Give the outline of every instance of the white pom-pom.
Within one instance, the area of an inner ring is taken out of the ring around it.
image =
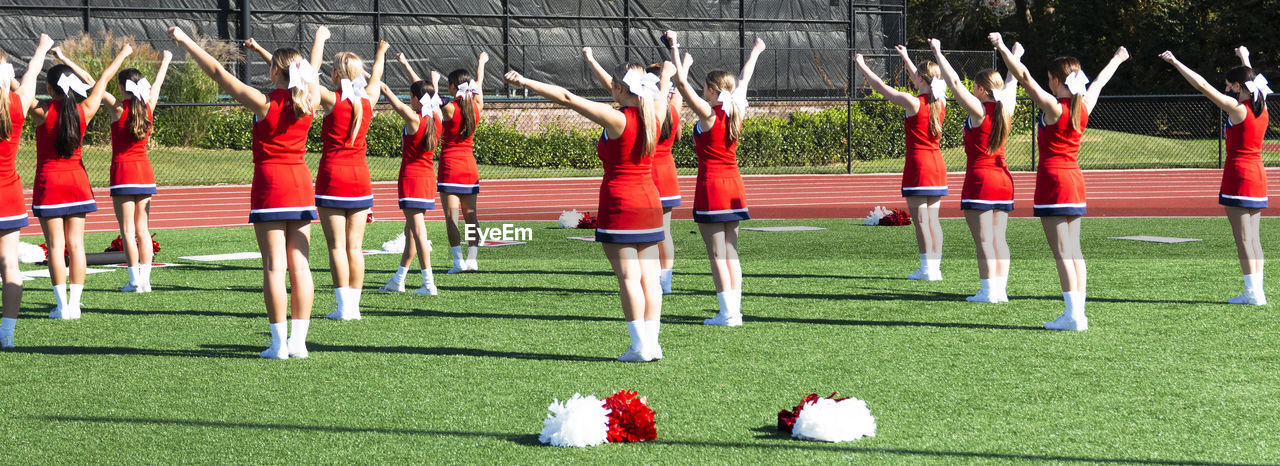
[[[562,447],[581,447],[594,446],[607,442],[609,410],[604,408],[603,401],[593,395],[585,397],[575,393],[572,398],[562,403],[557,400],[547,407],[551,413],[544,421],[544,427],[539,436],[539,442]]]
[[[579,212],[575,209],[568,211],[563,211],[558,220],[560,228],[577,228],[580,222],[584,217],[583,213]]]
[[[36,245],[24,242],[19,242],[18,249],[19,261],[23,263],[37,263],[46,260],[46,255],[44,249]]]
[[[394,253],[403,253],[405,246],[405,235],[401,232],[397,237],[382,244],[383,251]]]
[[[822,398],[806,405],[797,418],[792,431],[793,437],[805,440],[812,440],[832,442],[840,442],[856,440],[865,437],[875,437],[876,423],[865,402],[854,397],[838,402],[829,398]]]

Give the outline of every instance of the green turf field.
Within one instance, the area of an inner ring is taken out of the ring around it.
[[[644,365],[613,362],[627,344],[614,280],[598,244],[564,239],[589,233],[536,223],[529,245],[482,249],[481,273],[447,276],[447,248],[436,245],[438,298],[372,292],[392,271],[397,256],[370,256],[362,322],[335,322],[319,319],[333,308],[332,292],[318,293],[307,360],[269,361],[256,358],[268,340],[257,261],[194,264],[154,271],[152,295],[121,294],[124,271],[89,276],[82,320],[66,322],[44,319],[53,300],[45,280],[29,281],[15,350],[0,352],[0,457],[10,464],[125,463],[840,463],[882,461],[901,463],[1007,462],[1106,463],[1275,462],[1280,453],[1275,427],[1280,405],[1278,323],[1272,308],[1221,305],[1242,288],[1228,225],[1223,219],[1085,219],[1083,243],[1090,270],[1090,331],[1064,334],[1039,329],[1062,310],[1057,278],[1037,221],[1011,220],[1013,263],[1007,305],[964,303],[977,286],[972,243],[962,220],[946,220],[945,282],[925,283],[901,279],[917,265],[912,230],[905,227],[866,227],[853,220],[751,221],[747,225],[814,225],[825,232],[742,233],[745,327],[730,329],[700,325],[717,307],[704,250],[691,222],[676,222],[676,293],[665,298],[664,360]],[[579,393],[604,396],[619,388],[637,389],[657,412],[658,440],[649,444],[610,444],[583,450],[541,446],[536,439],[549,402]],[[811,391],[866,399],[879,426],[876,437],[843,444],[804,442],[775,434],[775,415]],[[251,229],[161,230],[159,262],[185,255],[254,251]],[[1201,242],[1171,245],[1108,240],[1133,233],[1201,238]],[[329,287],[322,237],[317,225],[312,253],[317,289]],[[372,224],[368,244],[375,247],[401,228],[394,221]],[[100,250],[116,235],[89,235],[89,249]],[[429,235],[442,242],[443,225],[433,222]],[[1263,231],[1276,231],[1280,220],[1264,219]]]

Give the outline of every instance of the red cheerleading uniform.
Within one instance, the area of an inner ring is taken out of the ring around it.
[[[148,157],[147,146],[150,136],[150,128],[142,139],[136,139],[126,126],[131,115],[134,99],[130,98],[122,101],[123,112],[119,118],[110,124],[112,147],[112,161],[110,169],[110,196],[154,195],[157,191],[153,169]],[[143,104],[147,109],[146,120],[153,121],[149,105]]]
[[[374,202],[369,169],[366,158],[367,146],[367,134],[370,127],[373,112],[371,101],[360,97],[358,101],[362,107],[361,121],[353,122],[354,103],[344,99],[340,90],[335,93],[336,102],[330,112],[324,117],[321,130],[322,154],[318,167],[315,186],[315,203],[318,207],[359,210],[371,208]],[[353,142],[349,139],[352,123],[360,124]]]
[[[694,220],[698,223],[723,223],[750,219],[743,181],[739,172],[736,159],[737,140],[730,140],[728,126],[729,119],[719,104],[713,108],[716,118],[712,128],[703,131],[700,120],[694,129],[695,152],[698,158],[698,173],[696,183],[694,205]]]
[[[634,107],[624,107],[622,111],[627,119],[623,134],[611,140],[605,130],[597,145],[597,154],[603,163],[604,175],[600,188],[597,223],[595,241],[607,243],[646,243],[662,241],[666,237],[663,226],[663,214],[657,190],[652,178],[652,155],[645,156],[643,138],[640,128],[639,110]]]
[[[465,194],[475,194],[479,192],[479,175],[473,151],[473,145],[474,133],[465,137],[461,137],[460,132],[463,122],[462,113],[459,106],[459,100],[454,100],[445,106],[454,106],[453,118],[442,122],[441,145],[437,188],[440,193]],[[480,112],[477,104],[475,110],[478,124]]]
[[[29,223],[24,201],[24,194],[21,180],[16,169],[16,163],[17,151],[25,119],[25,115],[20,96],[15,92],[10,91],[7,96],[9,100],[9,113],[8,117],[12,123],[9,137],[0,141],[0,230],[11,230],[26,227]]]
[[[37,164],[33,187],[32,212],[38,218],[66,216],[97,211],[96,205],[87,175],[81,159],[81,148],[77,147],[71,157],[63,158],[56,151],[56,141],[58,134],[58,126],[57,122],[62,103],[54,100],[48,105],[44,122],[36,127],[37,157]],[[76,109],[80,116],[80,136],[83,137],[87,123],[83,109],[76,105]]]
[[[278,221],[313,220],[318,219],[310,172],[304,160],[307,136],[313,119],[312,115],[296,116],[290,91],[286,89],[276,89],[268,95],[270,106],[268,113],[261,121],[255,117],[252,135],[254,174],[251,189],[251,207],[249,219],[250,223]]]
[[[436,186],[434,169],[432,159],[435,153],[422,150],[428,124],[434,124],[437,137],[442,133],[442,120],[438,113],[432,111],[430,121],[424,116],[420,118],[418,130],[411,134],[406,126],[402,138],[402,157],[398,181],[399,208],[404,209],[409,208],[427,210],[433,210],[435,206]]]
[[[667,138],[660,138],[657,143],[653,157],[652,170],[652,175],[659,193],[661,203],[664,208],[681,206],[680,188],[678,182],[677,172],[673,154],[673,148],[680,131],[680,115],[675,106],[669,106],[670,133]]]
[[[1071,98],[1061,98],[1058,103],[1063,111],[1057,122],[1051,125],[1045,123],[1042,111],[1040,116],[1037,143],[1040,159],[1038,164],[1033,205],[1033,214],[1038,217],[1053,216],[1086,216],[1086,190],[1083,176],[1078,164],[1079,149],[1085,127],[1090,116],[1086,113],[1080,116],[1081,131],[1074,131],[1071,122]]]
[[[983,103],[985,116],[981,124],[976,127],[970,127],[970,120],[966,119],[964,130],[964,145],[967,158],[966,172],[961,197],[961,210],[995,210],[1012,211],[1014,206],[1012,177],[1005,160],[1005,149],[1003,145],[994,151],[989,150],[989,143],[992,136],[993,118],[1003,118],[997,113],[996,102]]]
[[[1224,127],[1226,156],[1218,203],[1225,206],[1260,209],[1268,207],[1267,180],[1263,162],[1260,155],[1262,143],[1269,124],[1269,113],[1264,109],[1262,113],[1254,115],[1252,105],[1246,101],[1247,113],[1245,119],[1239,123],[1233,124],[1228,120]]]
[[[904,118],[906,155],[901,187],[902,197],[917,196],[944,196],[948,195],[946,166],[940,151],[941,140],[930,134],[930,117],[929,94],[917,96],[919,107],[917,114]],[[945,118],[945,106],[939,116],[940,121]]]

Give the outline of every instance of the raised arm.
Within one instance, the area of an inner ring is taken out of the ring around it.
[[[610,139],[620,137],[625,130],[626,118],[624,114],[608,104],[585,99],[570,92],[559,86],[534,80],[525,77],[513,70],[507,72],[504,78],[506,82],[529,89],[555,103],[571,109],[604,128]]]
[[[476,89],[475,102],[479,110],[483,110],[483,91],[482,89],[485,76],[484,74],[486,65],[489,59],[487,52],[481,52],[477,59],[476,78]]]
[[[38,44],[29,62],[20,82],[18,89],[19,96],[21,100],[23,113],[30,111],[37,103],[35,96],[38,77],[43,68],[44,62],[49,51],[53,46],[54,42],[49,36],[41,33]]]
[[[155,80],[152,84],[150,95],[147,102],[150,111],[154,111],[161,93],[161,88],[167,75],[167,71],[172,58],[172,52],[165,50],[162,55],[162,60],[156,75]]]
[[[1034,104],[1044,112],[1045,121],[1056,121],[1062,114],[1061,108],[1058,104],[1057,99],[1052,93],[1044,91],[1030,75],[1030,71],[1020,61],[1020,57],[1016,56],[1004,43],[1000,33],[990,33],[988,38],[998,51],[1011,74],[1027,91]]]
[[[265,62],[269,64],[273,60],[273,55],[259,44],[258,44],[254,38],[249,38],[242,44],[243,48],[251,50],[260,55]]]
[[[1234,49],[1234,53],[1240,58],[1242,65],[1248,67],[1252,68],[1250,61],[1250,55],[1249,50],[1243,45]]]
[[[106,95],[106,87],[112,76],[116,75],[125,60],[133,51],[132,46],[125,43],[115,58],[103,71],[101,75],[91,89],[86,99],[79,104],[83,110],[86,120],[91,120],[98,110],[103,100],[103,96]]]
[[[710,127],[714,124],[715,114],[711,105],[702,98],[692,87],[688,82],[688,73],[694,59],[687,53],[681,56],[677,39],[676,33],[668,30],[664,33],[664,37],[669,46],[672,62],[676,69],[674,85],[692,111],[705,123],[703,127]]]
[[[612,87],[612,78],[610,73],[606,70],[594,59],[593,52],[591,47],[584,47],[581,49],[585,60],[592,70],[597,80],[606,91],[610,91]]]
[[[904,45],[896,45],[894,49],[902,59],[907,70],[911,75],[915,75],[917,72],[917,68],[915,64],[909,56],[909,53],[907,49]]]
[[[1097,76],[1095,80],[1088,87],[1085,95],[1086,101],[1085,101],[1087,110],[1091,112],[1096,104],[1102,90],[1113,76],[1119,65],[1129,58],[1129,54],[1126,48],[1121,45],[1117,50],[1109,62]]]
[[[942,72],[942,76],[956,99],[974,121],[981,121],[985,116],[985,108],[980,100],[971,93],[964,85],[953,68],[943,54],[939,40],[930,38],[927,42],[934,54]]]
[[[1203,94],[1216,106],[1227,113],[1233,123],[1243,121],[1247,114],[1247,110],[1238,100],[1219,91],[1200,75],[1179,61],[1171,51],[1165,51],[1158,56],[1173,66],[1195,89]]]
[[[51,51],[55,54],[55,56],[61,63],[66,65],[72,69],[76,76],[86,83],[92,86],[96,84],[97,79],[86,70],[77,64],[63,53],[60,47],[53,47]],[[117,99],[109,93],[104,93],[102,99],[104,102],[113,107],[117,105]],[[106,79],[110,79],[109,75]]]
[[[910,94],[899,91],[889,86],[877,75],[868,67],[862,54],[857,54],[855,57],[855,63],[857,66],[866,77],[873,89],[884,96],[891,102],[907,110],[913,114],[919,110],[919,100]]]
[[[414,70],[406,57],[403,53],[397,53],[396,56],[398,61],[404,68],[408,75],[410,79],[410,83],[416,82],[422,80],[419,76]]]
[[[319,71],[323,62],[324,44],[331,36],[330,30],[325,26],[320,26],[316,31],[312,47],[310,53],[310,57],[309,61],[313,69]]]
[[[265,95],[242,82],[229,72],[213,57],[198,44],[193,41],[182,29],[175,26],[169,28],[169,34],[177,43],[185,48],[190,56],[203,71],[229,95],[260,118],[265,118],[270,104]]]
[[[377,48],[375,60],[373,65],[368,83],[369,98],[371,102],[371,105],[375,105],[379,102],[383,89],[382,85],[385,68],[385,56],[390,46],[388,42],[384,41],[379,41]]]
[[[767,47],[762,38],[756,37],[753,47],[747,60],[744,64],[738,79],[738,84],[736,89],[739,89],[745,93],[752,78],[757,61],[759,57]]]
[[[379,89],[376,91],[387,94],[389,103],[398,114],[404,119],[406,123],[410,125],[410,130],[416,132],[418,126],[421,120],[419,114],[413,110],[410,106],[402,102],[396,94],[384,83],[379,83]]]

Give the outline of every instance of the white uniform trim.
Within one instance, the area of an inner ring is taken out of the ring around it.
[[[433,198],[428,199],[420,198],[403,197],[398,199],[401,201],[425,202],[434,203],[435,199]]]
[[[446,183],[436,183],[439,185],[444,186],[463,187],[467,188],[476,187],[480,186],[477,184],[468,184]]]
[[[608,234],[643,234],[664,232],[665,230],[662,226],[657,228],[649,229],[596,229],[597,232]]]
[[[251,214],[267,213],[286,212],[305,211],[314,210],[317,208],[314,206],[309,206],[305,207],[292,207],[276,208],[254,209],[250,210]]]
[[[900,189],[904,190],[929,190],[948,189],[948,186],[926,186],[908,187],[904,187]]]
[[[157,186],[156,184],[120,184],[114,185],[109,186],[109,189],[126,188],[153,188]]]
[[[1085,207],[1088,205],[1085,203],[1066,203],[1062,204],[1048,204],[1044,205],[1036,204],[1032,206],[1035,208],[1041,209],[1046,208],[1070,208]]]
[[[660,197],[660,201],[663,200],[671,200],[682,199],[681,195],[673,195],[675,196]]]
[[[1266,201],[1270,198],[1266,197],[1258,197],[1236,196],[1232,195],[1220,194],[1220,196],[1226,198],[1231,199],[1251,201]]]
[[[373,199],[373,195],[354,197],[331,196],[327,195],[315,195],[316,198],[321,199],[339,201],[352,201],[369,200]]]
[[[25,213],[8,217],[0,217],[0,222],[16,220],[25,219],[29,216]]]
[[[963,199],[960,201],[969,203],[990,204],[1005,204],[1014,202],[1012,199],[1008,200],[999,201],[995,200],[990,200],[968,199]]]
[[[695,211],[695,214],[704,215],[715,215],[732,213],[747,212],[749,208],[742,208],[738,209],[731,209],[711,211]]]
[[[32,208],[33,210],[38,209],[53,209],[69,207],[81,205],[92,204],[96,201],[91,199],[90,200],[73,202],[61,204],[49,205],[33,205]]]

